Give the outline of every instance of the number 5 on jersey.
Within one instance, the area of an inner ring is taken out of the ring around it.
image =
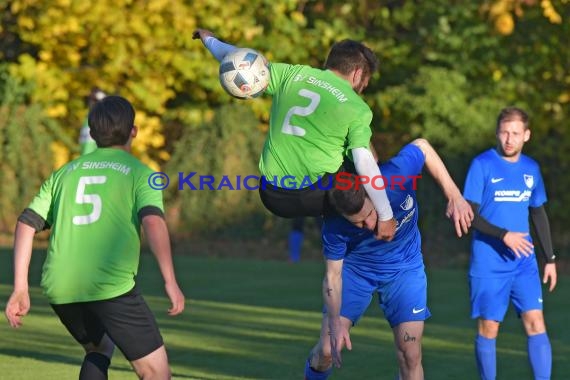
[[[91,214],[87,215],[73,216],[73,224],[78,225],[83,225],[96,222],[100,218],[102,207],[102,202],[101,197],[97,194],[90,194],[85,192],[87,185],[96,185],[103,184],[107,181],[107,176],[85,176],[79,178],[79,182],[77,188],[75,202],[79,204],[91,204],[93,207]]]

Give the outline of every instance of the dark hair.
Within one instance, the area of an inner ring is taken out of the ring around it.
[[[135,111],[131,104],[125,98],[118,96],[108,96],[93,105],[88,116],[88,122],[90,129],[90,134],[96,142],[98,147],[108,147],[118,145],[125,145],[130,137],[131,131],[134,125]]]
[[[523,110],[517,107],[512,106],[504,108],[500,111],[498,118],[497,116],[496,130],[498,130],[500,126],[503,122],[512,121],[522,121],[524,125],[525,130],[529,129],[529,117],[527,113]]]
[[[345,172],[339,172],[335,177],[334,184],[328,192],[328,200],[331,206],[339,213],[345,215],[354,215],[359,213],[362,209],[367,196],[366,192],[362,184],[358,183],[356,174]]]
[[[346,39],[336,43],[332,46],[325,63],[325,68],[335,70],[344,75],[348,75],[353,71],[357,69],[362,69],[364,75],[370,77],[378,68],[378,59],[370,49],[361,43],[353,40]]]

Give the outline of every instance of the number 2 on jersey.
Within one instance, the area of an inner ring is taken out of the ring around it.
[[[85,193],[86,185],[94,185],[103,184],[107,181],[107,176],[84,176],[79,178],[79,181],[76,192],[75,202],[79,204],[91,204],[93,207],[91,214],[87,215],[73,216],[73,225],[82,225],[94,223],[100,218],[102,207],[102,202],[101,197],[97,194],[93,194]]]
[[[290,123],[292,115],[307,116],[314,112],[320,102],[320,94],[304,89],[302,89],[297,93],[301,96],[307,98],[311,101],[309,105],[305,107],[295,106],[289,109],[283,123],[282,130],[283,133],[298,136],[304,136],[307,131],[303,128]]]

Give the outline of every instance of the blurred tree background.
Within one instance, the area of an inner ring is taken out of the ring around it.
[[[570,107],[570,0],[432,0],[428,1],[380,0],[237,0],[229,2],[220,0],[102,0],[95,2],[79,0],[0,0],[0,129],[1,133],[0,232],[11,234],[17,216],[51,168],[59,166],[77,155],[77,135],[87,111],[85,99],[93,86],[127,97],[135,105],[140,132],[133,151],[143,161],[175,178],[178,172],[231,176],[257,174],[257,162],[267,128],[270,97],[249,101],[236,101],[224,93],[217,81],[218,64],[200,43],[190,38],[196,27],[208,28],[232,44],[260,49],[270,60],[321,66],[332,43],[345,37],[365,41],[379,56],[382,66],[364,95],[374,112],[374,141],[381,158],[386,159],[408,141],[419,136],[428,138],[440,152],[461,187],[471,157],[494,143],[494,125],[497,112],[506,105],[518,105],[531,113],[533,136],[525,151],[541,162],[550,200],[548,206],[557,248],[570,248],[570,236],[562,226],[570,222],[564,204],[570,204],[570,179],[566,174],[570,164],[570,137],[567,133]],[[217,236],[262,238],[290,225],[264,211],[256,192],[244,190],[178,191],[172,186],[165,194],[174,236],[183,239],[206,233]],[[466,239],[454,246],[451,228],[443,216],[444,200],[427,177],[420,186],[425,243],[435,254],[452,249],[465,249]]]

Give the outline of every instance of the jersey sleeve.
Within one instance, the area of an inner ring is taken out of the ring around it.
[[[472,162],[467,174],[464,187],[464,191],[463,195],[465,199],[474,203],[481,204],[483,199],[483,187],[485,182],[484,177],[483,169],[478,159],[474,159]]]
[[[347,138],[346,152],[347,156],[351,157],[350,150],[363,147],[368,149],[370,144],[372,133],[370,126],[372,119],[372,113],[368,107],[362,107],[357,110],[348,112],[354,112],[358,115],[355,119],[349,126]]]
[[[142,208],[149,206],[153,206],[158,208],[164,212],[163,200],[163,196],[162,191],[153,189],[148,183],[148,176],[152,173],[149,168],[142,173],[138,178],[135,191],[135,205],[137,213],[141,211]]]
[[[31,202],[28,207],[45,220],[49,225],[53,225],[52,210],[53,187],[55,182],[56,172],[53,172],[50,176],[42,185],[38,193]]]
[[[539,168],[537,171],[537,183],[535,188],[532,192],[532,194],[529,202],[529,206],[534,208],[539,207],[546,203],[547,199],[546,191],[543,179]]]
[[[342,225],[345,219],[337,218],[326,218],[323,223],[322,235],[323,251],[324,256],[329,260],[343,260],[348,250],[347,246],[349,238],[348,236],[342,233],[343,228]]]
[[[269,62],[270,72],[270,82],[265,92],[270,95],[273,95],[282,84],[288,77],[292,76],[294,71],[295,65],[288,64],[284,63],[273,63]]]

